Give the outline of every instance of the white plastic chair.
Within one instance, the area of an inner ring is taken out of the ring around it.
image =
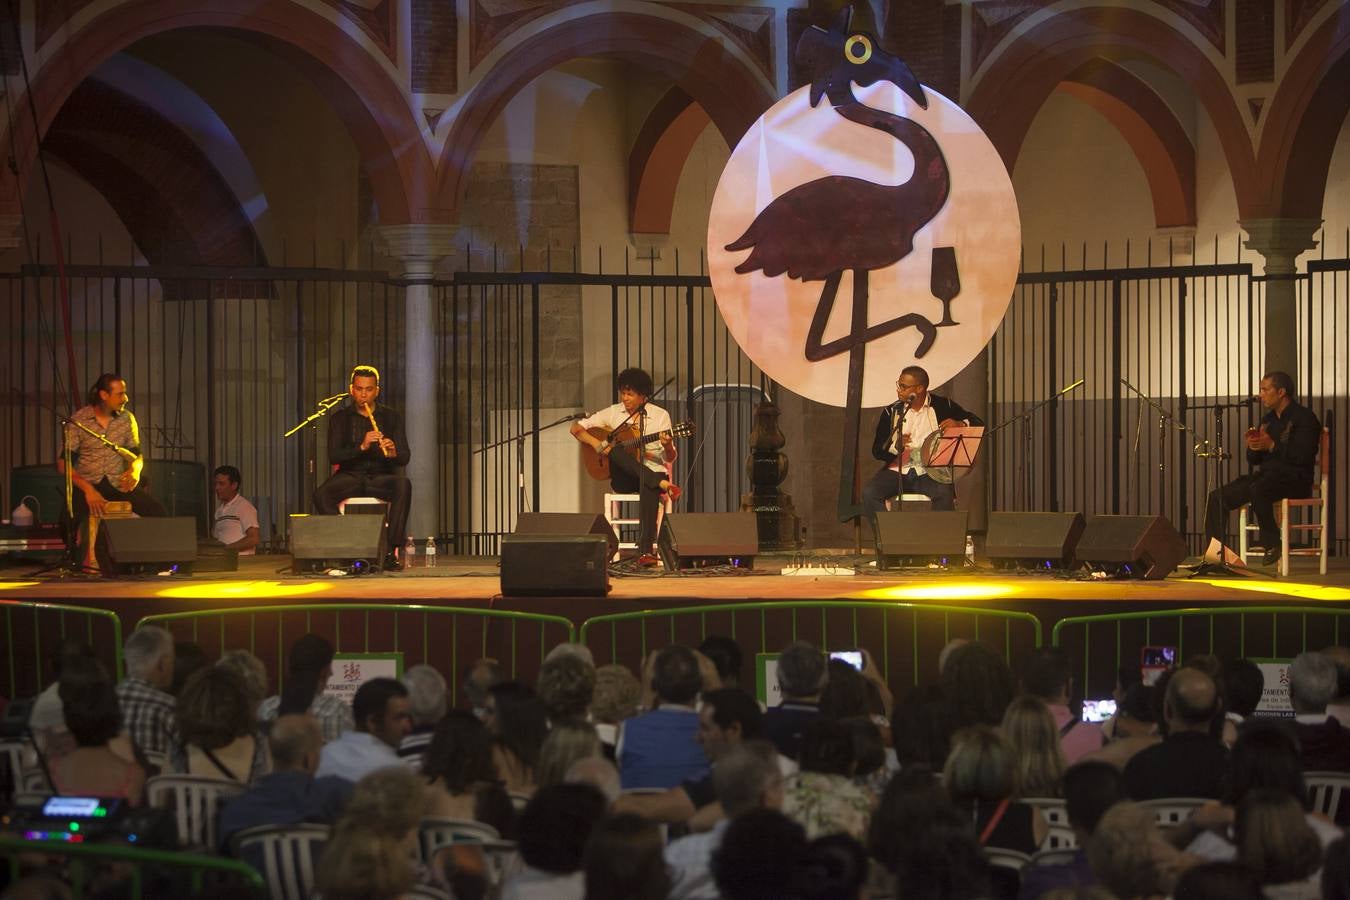
[[[1173,797],[1141,801],[1139,805],[1152,810],[1158,827],[1170,827],[1178,825],[1187,820],[1194,809],[1207,802],[1207,798],[1183,797]]]
[[[468,846],[481,852],[484,858],[484,867],[490,895],[503,884],[509,873],[520,867],[517,842],[504,840],[484,840],[471,842],[461,842],[460,847]],[[433,856],[427,858],[428,865],[447,872],[446,864],[437,859],[443,855],[450,852],[451,844],[446,844],[436,849]]]
[[[1042,849],[1032,856],[1029,864],[1033,866],[1046,865],[1064,865],[1072,863],[1078,851],[1074,846],[1051,849]]]
[[[500,839],[500,833],[492,826],[473,820],[466,820],[443,817],[424,817],[419,824],[418,839],[422,862],[430,862],[436,851],[445,846],[456,843],[472,843],[479,844]]]
[[[247,786],[230,780],[188,775],[162,775],[149,778],[146,783],[146,798],[149,805],[174,810],[179,839],[187,847],[202,848],[213,854],[218,846],[218,823],[220,808],[223,802],[242,794]]]
[[[1319,812],[1335,823],[1342,799],[1346,790],[1350,785],[1350,773],[1330,771],[1310,771],[1305,773],[1305,779],[1310,795],[1313,812]]]
[[[1315,556],[1319,558],[1319,574],[1326,575],[1328,562],[1328,534],[1325,525],[1327,517],[1327,499],[1330,495],[1329,468],[1325,461],[1330,460],[1329,431],[1324,427],[1320,439],[1312,497],[1300,499],[1283,498],[1275,507],[1280,530],[1281,554],[1278,565],[1279,576],[1286,577],[1290,574],[1290,556]],[[1255,523],[1249,521],[1249,507],[1244,504],[1239,517],[1239,554],[1245,562],[1249,556],[1264,552],[1265,548],[1249,542],[1250,533],[1259,530]],[[1291,532],[1315,532],[1316,545],[1290,548]],[[1300,523],[1292,523],[1291,511],[1304,510]]]
[[[1010,869],[1019,873],[1032,859],[1031,855],[1017,851],[999,847],[985,846],[981,848],[987,861],[992,865]]]
[[[330,836],[330,826],[317,824],[262,826],[245,829],[234,835],[231,840],[232,855],[257,868],[265,879],[271,900],[307,900],[313,891],[315,864]]]
[[[1055,797],[1029,797],[1020,799],[1022,803],[1039,809],[1046,822],[1052,826],[1058,826],[1069,827],[1068,819],[1064,799]]]
[[[25,742],[13,740],[0,741],[0,783],[8,786],[10,794],[18,793],[24,789],[23,781],[24,761],[27,748]]]

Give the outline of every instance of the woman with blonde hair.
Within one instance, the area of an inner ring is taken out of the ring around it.
[[[1061,782],[1066,765],[1061,745],[1060,735],[1049,707],[1039,698],[1023,694],[1012,701],[1005,712],[1000,730],[1012,749],[1020,796],[1025,797],[1057,797],[1061,795]]]
[[[324,900],[395,900],[414,886],[418,873],[411,854],[417,840],[417,826],[423,814],[425,802],[423,781],[404,766],[375,770],[357,783],[341,818],[337,821],[317,870],[317,890]]]
[[[956,808],[971,821],[981,846],[992,846],[1028,853],[1035,853],[1048,835],[1048,825],[1038,809],[1018,801],[1019,785],[1014,752],[1007,740],[994,728],[981,725],[961,729],[953,735],[951,749],[943,770],[944,783]]]
[[[1275,900],[1317,900],[1321,895],[1319,882],[1323,856],[1322,844],[1313,828],[1307,822],[1303,808],[1296,799],[1285,791],[1268,788],[1258,788],[1247,793],[1238,805],[1234,830],[1237,860],[1256,874],[1268,899]]]
[[[541,746],[537,774],[538,787],[563,783],[566,773],[574,762],[582,759],[602,756],[601,743],[594,726],[584,721],[565,721],[555,723]]]

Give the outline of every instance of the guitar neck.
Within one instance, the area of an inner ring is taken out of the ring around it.
[[[660,439],[662,432],[656,432],[651,434],[629,439],[620,442],[619,446],[626,447],[637,445],[644,445]]]

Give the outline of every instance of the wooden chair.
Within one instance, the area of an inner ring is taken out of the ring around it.
[[[330,826],[317,824],[261,826],[241,830],[231,838],[231,854],[257,869],[265,879],[271,900],[307,900],[313,891],[315,878],[315,864],[330,836]]]
[[[248,786],[230,780],[188,775],[159,775],[146,781],[146,800],[149,805],[174,810],[180,842],[186,847],[203,849],[214,854],[219,846],[218,823],[220,809],[224,802],[243,793]]]
[[[1290,556],[1315,556],[1319,558],[1319,574],[1326,575],[1328,561],[1327,500],[1330,496],[1329,471],[1332,466],[1329,443],[1329,429],[1323,428],[1320,438],[1312,496],[1301,499],[1284,498],[1274,507],[1280,530],[1281,554],[1278,566],[1279,576],[1288,577],[1290,570]],[[1264,552],[1264,547],[1249,542],[1250,533],[1259,530],[1249,517],[1249,507],[1243,506],[1239,518],[1239,554],[1245,562],[1249,556]],[[1302,545],[1291,549],[1291,532],[1315,533],[1316,544],[1312,546]],[[1299,523],[1294,523],[1291,518],[1292,510],[1303,510]]]

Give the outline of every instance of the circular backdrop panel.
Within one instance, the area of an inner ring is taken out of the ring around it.
[[[761,269],[743,275],[733,271],[752,251],[724,249],[743,235],[759,213],[792,188],[828,176],[852,176],[884,186],[904,184],[913,174],[914,156],[899,140],[884,132],[844,119],[824,98],[812,109],[808,85],[786,96],[758,119],[734,149],[718,183],[710,216],[708,247],[711,281],[722,316],[738,345],[769,377],[796,393],[828,405],[847,405],[848,352],[812,363],[805,355],[807,332],[821,299],[824,282],[765,276]],[[1020,252],[1020,221],[1010,178],[992,143],[970,117],[953,102],[925,86],[926,110],[888,81],[852,89],[863,105],[912,119],[936,138],[950,173],[950,196],[935,216],[914,235],[913,250],[893,265],[868,272],[868,325],[916,312],[936,324],[943,319],[943,304],[931,291],[931,264],[934,247],[954,247],[960,290],[950,304],[952,324],[941,328],[926,356],[916,358],[921,334],[912,327],[893,332],[867,343],[862,406],[883,406],[895,400],[894,382],[901,368],[915,363],[928,370],[933,387],[946,382],[974,359],[992,337],[1012,298]],[[849,334],[853,304],[853,272],[845,269],[822,341],[827,343]],[[809,225],[823,230],[840,227],[827,215]]]

